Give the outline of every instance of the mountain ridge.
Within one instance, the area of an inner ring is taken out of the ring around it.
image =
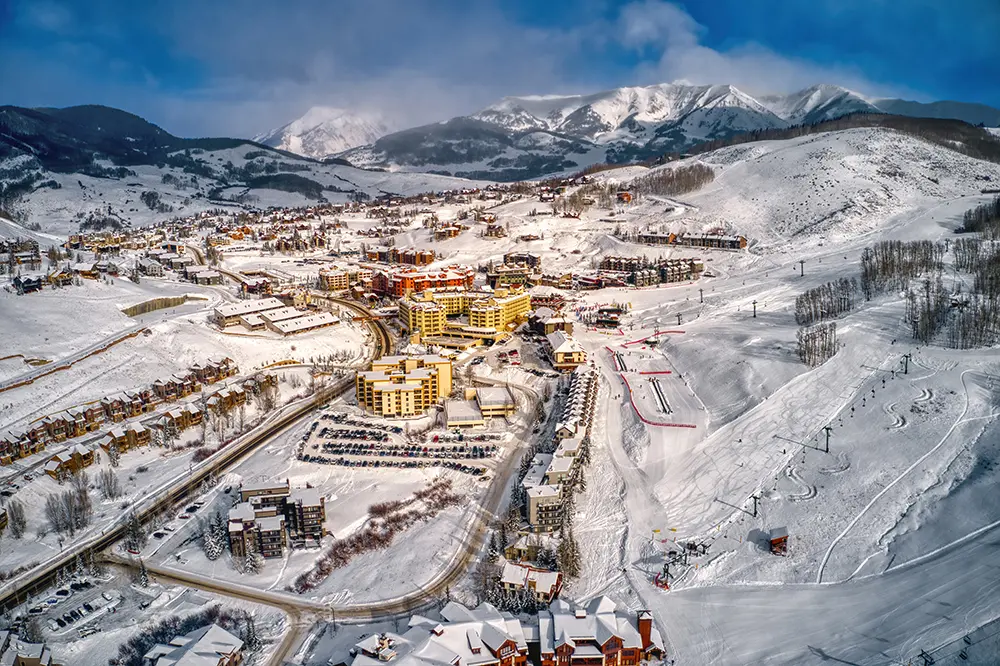
[[[471,177],[510,180],[539,177],[549,173],[605,162],[614,163],[649,159],[666,153],[681,152],[701,142],[724,139],[739,134],[821,122],[856,113],[885,113],[877,101],[840,86],[822,84],[784,95],[766,95],[755,97],[731,85],[694,86],[680,82],[643,86],[624,87],[583,95],[508,96],[470,115],[389,134],[367,145],[354,148],[338,155],[359,166],[404,171],[424,171]],[[940,113],[959,115],[976,107],[952,104]],[[924,106],[904,108],[917,114]]]

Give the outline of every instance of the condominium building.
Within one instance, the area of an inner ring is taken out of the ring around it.
[[[452,365],[450,360],[434,355],[408,355],[404,356],[387,356],[372,362],[370,370],[358,373],[356,379],[356,394],[359,406],[378,416],[395,417],[414,416],[425,412],[442,398],[450,394],[452,389]]]
[[[444,288],[472,288],[476,275],[476,269],[454,266],[448,268],[436,270],[424,270],[410,269],[377,271],[374,275],[372,287],[375,292],[399,298],[411,293],[425,291],[429,289]]]
[[[562,525],[564,501],[573,490],[568,486],[579,463],[579,451],[589,437],[596,399],[598,384],[596,372],[589,368],[579,368],[573,373],[569,394],[556,428],[556,449],[552,454],[540,453],[535,455],[527,472],[521,481],[526,497],[527,519],[530,532],[543,533],[558,531]]]
[[[314,488],[291,489],[288,483],[265,482],[256,484],[246,484],[239,489],[240,501],[229,511],[229,536],[230,548],[234,556],[241,557],[254,550],[266,558],[281,557],[290,539],[292,546],[318,545],[324,535],[325,511],[325,498]]]
[[[430,290],[413,294],[399,301],[398,319],[404,328],[412,333],[418,332],[423,340],[436,343],[447,342],[446,338],[483,340],[496,338],[500,333],[506,334],[526,319],[531,308],[530,296],[520,286],[508,289],[486,290]],[[448,318],[467,316],[467,321],[455,321]]]
[[[239,324],[242,316],[250,314],[256,314],[285,307],[284,303],[272,296],[264,299],[254,300],[244,300],[214,308],[213,317],[216,323],[223,328]]]

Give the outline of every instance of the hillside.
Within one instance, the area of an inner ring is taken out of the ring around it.
[[[141,224],[221,207],[297,206],[326,201],[334,202],[383,194],[408,194],[467,186],[467,181],[425,174],[394,174],[362,170],[338,163],[323,163],[241,139],[182,139],[127,112],[103,107],[88,106],[59,109],[0,108],[0,209],[22,224],[38,224],[45,233],[66,234],[88,221],[92,226]]]
[[[700,231],[717,226],[744,235],[759,247],[768,246],[778,251],[789,241],[814,243],[829,239],[851,239],[882,228],[898,214],[933,201],[980,194],[981,190],[1000,181],[1000,165],[972,158],[912,136],[885,128],[859,128],[773,141],[762,141],[727,147],[649,170],[646,174],[694,163],[702,163],[715,170],[715,179],[708,187],[680,198],[697,211],[662,226],[675,230]],[[662,204],[647,200],[634,207],[634,215],[654,227],[658,226],[656,211]],[[601,172],[601,179],[614,179],[619,171],[628,173],[618,181],[626,182],[634,176],[634,168]]]

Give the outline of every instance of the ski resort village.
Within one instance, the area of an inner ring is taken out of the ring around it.
[[[341,110],[324,130],[323,109],[255,141],[178,138],[139,118],[110,108],[0,109],[0,664],[24,666],[608,666],[734,664],[1000,664],[1000,136],[963,120],[900,115],[830,86],[758,100],[730,86],[693,87],[676,84],[574,97],[511,98],[453,126],[521,133],[494,157],[437,144],[439,128],[421,128],[422,167],[391,151],[413,136],[373,120],[354,130]],[[616,128],[573,138],[571,116]],[[682,100],[698,116],[661,116]]]

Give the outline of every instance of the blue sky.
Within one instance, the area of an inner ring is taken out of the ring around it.
[[[1000,105],[1000,0],[718,0],[695,2],[580,0],[315,0],[311,1],[115,0],[0,0],[0,90],[5,104],[46,107],[98,102],[130,110],[180,135],[249,135],[288,122],[315,104],[379,110],[401,126],[427,122],[473,111],[506,95],[589,92],[612,87],[683,80],[695,83],[731,83],[752,93],[788,92],[816,83],[837,83],[871,96],[898,96],[920,100],[951,99]]]

